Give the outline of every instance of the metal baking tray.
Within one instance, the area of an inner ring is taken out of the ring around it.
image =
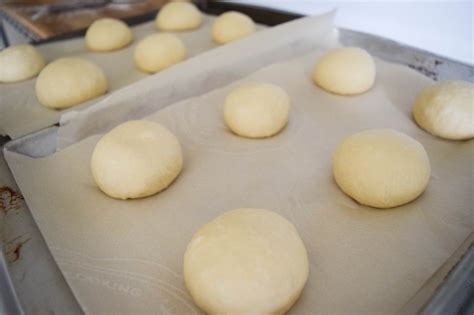
[[[7,138],[0,138],[0,207],[0,232],[3,255],[0,259],[0,313],[5,314],[39,313],[82,314],[81,309],[53,259],[39,230],[10,173],[3,157],[3,148],[32,156],[30,146],[41,147],[43,151],[37,157],[50,155],[56,151],[57,127],[51,127],[9,143]],[[472,233],[461,246],[407,303],[400,311],[401,314],[474,314],[474,234]],[[408,66],[435,80],[459,79],[474,82],[474,67],[425,51],[411,47],[380,37],[340,28],[339,33],[341,44],[348,46],[358,46],[366,49],[372,54],[380,58]],[[219,14],[225,11],[234,10],[246,13],[257,22],[271,26],[301,17],[301,15],[275,10],[226,2],[198,1],[201,10],[210,14]],[[154,13],[144,17],[143,22],[154,17]]]

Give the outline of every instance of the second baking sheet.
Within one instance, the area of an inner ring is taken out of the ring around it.
[[[292,99],[292,109],[288,126],[274,138],[255,140],[239,138],[226,129],[222,119],[222,106],[225,95],[239,83],[170,106],[146,118],[162,123],[174,132],[182,144],[185,162],[183,172],[167,190],[150,198],[127,201],[114,200],[100,192],[94,183],[89,169],[90,157],[98,136],[90,137],[46,158],[36,159],[7,151],[6,158],[33,214],[59,266],[83,309],[88,313],[157,313],[186,314],[199,313],[185,290],[182,275],[182,258],[188,241],[200,226],[225,211],[240,207],[260,207],[277,211],[295,224],[308,250],[310,262],[310,277],[301,298],[289,312],[295,314],[384,314],[397,312],[452,253],[473,229],[471,173],[473,141],[447,141],[433,137],[418,128],[411,118],[411,103],[419,90],[433,82],[410,69],[377,60],[377,80],[373,89],[363,95],[346,97],[328,94],[315,86],[310,77],[312,66],[322,51],[317,50],[309,55],[262,69],[245,80],[262,80],[283,86]],[[359,205],[340,191],[332,178],[331,157],[338,143],[351,134],[367,128],[394,128],[413,137],[425,146],[431,162],[432,174],[427,190],[414,202],[394,209],[380,210]]]
[[[133,57],[134,50],[139,41],[148,35],[158,32],[153,21],[131,27],[133,35],[133,42],[126,48],[110,52],[91,52],[86,49],[83,37],[64,41],[37,46],[38,50],[46,57],[48,63],[58,58],[69,56],[82,57],[94,62],[104,70],[108,81],[108,91],[105,95],[83,103],[77,106],[64,110],[55,110],[44,107],[38,101],[35,94],[35,78],[20,83],[4,84],[0,83],[0,135],[7,135],[14,139],[55,124],[63,114],[69,111],[82,109],[107,97],[113,92],[130,84],[150,76],[150,74],[140,71],[136,68]],[[211,39],[211,29],[214,16],[204,15],[203,23],[199,29],[186,32],[173,32],[182,40],[187,48],[187,59],[219,46]],[[258,30],[265,27],[258,25]]]

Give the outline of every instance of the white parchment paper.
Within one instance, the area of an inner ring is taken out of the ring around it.
[[[243,80],[260,80],[280,85],[290,94],[292,105],[289,124],[279,135],[268,139],[253,140],[236,137],[225,126],[221,117],[224,97],[237,83],[172,105],[146,118],[161,123],[173,131],[181,142],[184,153],[184,170],[167,190],[149,198],[127,201],[114,200],[101,192],[95,185],[89,169],[90,157],[99,136],[89,137],[50,156],[36,159],[10,151],[6,151],[6,158],[51,251],[83,309],[90,314],[140,313],[189,314],[199,313],[183,285],[182,260],[186,245],[199,227],[225,211],[240,207],[260,207],[276,211],[295,224],[308,250],[310,265],[310,277],[300,299],[291,310],[290,314],[391,314],[403,306],[473,229],[472,182],[473,141],[448,141],[433,137],[418,128],[411,118],[411,106],[416,93],[433,82],[410,69],[378,60],[376,84],[368,93],[347,98],[330,94],[313,85],[310,76],[312,68],[323,49],[316,49],[308,55],[266,67]],[[380,210],[359,205],[339,190],[332,177],[331,157],[338,143],[351,134],[367,128],[394,128],[411,136],[423,144],[430,158],[432,173],[427,190],[415,201],[394,209]]]
[[[8,135],[14,139],[49,126],[59,122],[61,115],[71,111],[79,111],[110,96],[115,91],[123,87],[150,76],[149,74],[139,71],[135,66],[133,58],[133,52],[139,41],[145,37],[158,31],[152,21],[131,27],[134,38],[132,44],[125,48],[111,52],[90,52],[85,48],[84,37],[36,46],[48,62],[67,56],[76,56],[85,58],[99,65],[106,74],[109,86],[108,94],[89,101],[75,107],[64,110],[57,110],[49,109],[41,105],[36,98],[35,87],[36,78],[19,83],[5,84],[0,83],[0,135]],[[212,41],[210,31],[214,17],[205,14],[203,24],[199,29],[187,32],[174,33],[182,39],[187,48],[189,58],[219,46]],[[154,75],[154,77],[160,77],[162,72]],[[264,27],[259,25],[259,29]]]

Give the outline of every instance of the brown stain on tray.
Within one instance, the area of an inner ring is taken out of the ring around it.
[[[17,209],[21,208],[21,203],[24,199],[23,195],[18,192],[7,186],[1,186],[0,189],[0,211],[4,211],[6,215],[7,214],[9,210]]]
[[[21,251],[23,247],[31,238],[26,234],[25,234],[6,242],[4,249],[4,252],[8,263],[12,263],[17,261],[20,259],[21,255]]]
[[[0,186],[0,213],[2,210],[6,216],[10,210],[16,210],[22,208],[22,202],[24,199],[23,195],[15,190],[7,186]],[[20,259],[23,246],[25,244],[31,239],[27,233],[22,235],[18,236],[4,242],[3,251],[9,264],[17,261]]]
[[[24,241],[26,242],[18,243],[16,246],[13,252],[14,255],[13,260],[13,261],[17,261],[20,257],[20,253],[22,246],[28,241]]]

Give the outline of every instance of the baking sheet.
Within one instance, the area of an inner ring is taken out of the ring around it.
[[[58,123],[62,114],[67,112],[81,110],[99,101],[110,97],[111,93],[123,87],[150,76],[150,75],[136,69],[133,58],[133,52],[139,41],[148,35],[158,32],[153,21],[131,27],[134,38],[132,44],[125,48],[111,52],[91,52],[86,49],[83,37],[69,40],[36,46],[38,49],[49,62],[61,57],[70,56],[77,56],[85,58],[101,66],[107,77],[109,89],[107,94],[66,110],[56,110],[47,108],[41,105],[36,98],[34,86],[37,78],[31,79],[23,82],[10,84],[0,84],[0,135],[8,135],[13,139]],[[214,16],[204,15],[203,25],[198,29],[188,32],[179,32],[173,33],[183,40],[187,48],[188,59],[218,46],[211,39],[210,32]],[[153,75],[160,77],[164,72]],[[265,26],[258,25],[259,30]]]
[[[418,128],[411,118],[411,106],[415,95],[432,81],[405,67],[377,60],[377,80],[373,89],[362,95],[351,97],[331,95],[314,86],[310,78],[311,68],[323,50],[318,49],[309,55],[267,67],[253,74],[248,80],[261,80],[278,84],[286,89],[293,101],[289,125],[276,137],[260,140],[241,139],[227,130],[222,122],[222,104],[225,96],[236,84],[170,106],[146,118],[162,123],[174,132],[182,144],[185,160],[183,172],[168,190],[149,198],[129,201],[112,200],[96,188],[89,170],[90,155],[99,136],[89,137],[50,156],[37,159],[6,150],[6,158],[54,257],[82,307],[87,313],[161,313],[184,314],[198,313],[184,287],[182,276],[182,258],[188,241],[200,226],[225,211],[239,207],[261,207],[277,211],[295,224],[308,250],[310,263],[310,277],[301,297],[290,313],[299,314],[392,314],[403,306],[452,253],[473,229],[472,175],[473,141],[448,141],[433,137]],[[367,128],[394,128],[411,136],[423,144],[430,158],[432,174],[427,190],[415,202],[393,209],[379,210],[359,205],[340,191],[332,179],[331,156],[338,143],[351,134]]]

